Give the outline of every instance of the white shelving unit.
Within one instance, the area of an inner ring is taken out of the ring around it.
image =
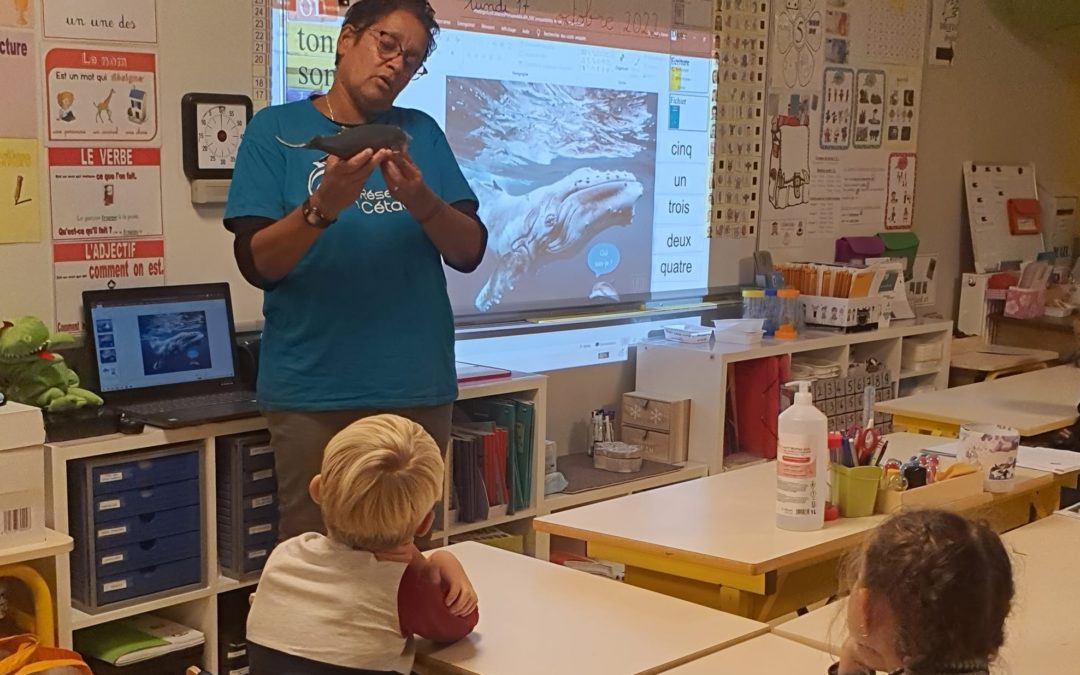
[[[254,586],[258,579],[236,580],[218,573],[216,522],[215,452],[217,437],[266,429],[266,423],[261,417],[171,430],[148,427],[143,433],[135,435],[118,434],[46,445],[46,516],[48,525],[54,529],[44,547],[30,553],[36,557],[55,554],[55,578],[58,640],[61,645],[71,648],[74,631],[129,616],[154,612],[202,631],[206,637],[203,658],[203,666],[216,673],[218,660],[218,596],[223,593]],[[202,441],[203,447],[203,535],[205,539],[207,582],[203,587],[172,594],[153,596],[144,601],[92,614],[72,608],[69,551],[70,547],[67,486],[68,464],[73,461],[178,443]],[[534,482],[530,508],[511,515],[493,509],[491,517],[481,522],[456,524],[433,535],[433,544],[446,544],[451,536],[518,521],[527,521],[540,512],[543,493],[544,440],[546,425],[546,376],[523,374],[500,380],[461,385],[459,400],[505,395],[534,403]],[[0,562],[24,553],[14,549],[0,555]],[[444,514],[448,503],[447,494],[444,498]]]
[[[794,340],[767,339],[755,347],[721,343],[690,345],[664,341],[650,342],[638,347],[636,389],[653,395],[691,400],[689,460],[706,466],[710,474],[724,471],[724,435],[729,366],[735,363],[773,356],[810,356],[838,363],[841,369],[840,376],[847,376],[850,362],[873,357],[878,359],[892,376],[895,393],[903,390],[907,383],[924,383],[935,389],[945,389],[948,384],[952,322],[948,321],[894,322],[890,327],[869,332],[846,334],[808,330]],[[902,369],[902,346],[906,339],[942,340],[941,358],[937,363],[906,371]]]

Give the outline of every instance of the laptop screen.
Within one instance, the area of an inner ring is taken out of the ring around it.
[[[98,294],[88,305],[100,386],[103,393],[198,382],[234,377],[233,350],[229,303],[225,295],[203,287],[199,293],[184,293],[180,286],[177,293],[169,294],[167,289],[159,289],[160,295],[140,298],[124,294],[112,299],[109,293]]]

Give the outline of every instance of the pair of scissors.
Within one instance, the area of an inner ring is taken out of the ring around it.
[[[878,446],[880,439],[879,435],[873,427],[868,427],[864,428],[857,425],[854,425],[848,429],[848,434],[854,444],[854,460],[857,465],[867,465],[872,458],[873,452]]]

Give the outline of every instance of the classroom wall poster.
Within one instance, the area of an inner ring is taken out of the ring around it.
[[[37,84],[36,68],[38,61],[36,44],[31,33],[0,29],[0,104],[4,111],[0,118],[0,137],[13,138],[36,138],[38,134],[38,118],[35,93]]]
[[[52,213],[52,234],[54,241],[130,237],[162,236],[160,153],[159,148],[76,147],[53,147],[48,150]]]
[[[82,291],[165,285],[164,243],[163,239],[121,239],[53,243],[55,310],[55,330],[76,333],[83,333]]]
[[[888,189],[886,193],[885,212],[885,229],[911,229],[913,225],[915,189],[916,155],[912,153],[895,153],[889,156],[888,183]]]
[[[43,0],[43,30],[45,38],[56,39],[76,39],[146,43],[157,43],[156,0]]]
[[[956,54],[956,47],[958,40],[960,13],[960,0],[933,0],[930,30],[929,49],[927,55],[928,64],[936,65],[951,66]]]
[[[49,134],[48,138],[53,141],[152,141],[157,134],[156,81],[156,54],[146,52],[108,51],[61,48],[52,48],[45,56],[46,84],[46,104]]]
[[[35,19],[37,15],[36,0],[0,0],[0,26],[23,28],[33,28],[35,24]]]
[[[832,259],[832,240],[843,234],[872,234],[891,222],[892,228],[910,227],[913,217],[914,164],[929,0],[787,0],[773,4],[766,123],[762,169],[761,246],[772,249],[777,259]],[[899,207],[890,222],[890,171],[902,168],[889,161],[902,156],[905,166],[891,177],[898,181],[910,179],[907,186],[895,185]],[[808,149],[804,154],[804,131],[790,128],[805,124],[809,135]],[[903,201],[906,197],[909,208],[905,217]]]
[[[891,67],[886,69],[886,102],[884,146],[890,149],[912,151],[916,150],[921,99],[921,68]]]
[[[0,243],[38,242],[41,238],[40,195],[39,190],[39,145],[37,139],[0,139]]]

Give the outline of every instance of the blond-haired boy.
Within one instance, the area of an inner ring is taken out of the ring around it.
[[[438,446],[420,425],[395,415],[379,415],[359,420],[334,436],[324,450],[321,473],[310,484],[311,497],[320,504],[328,535],[309,532],[280,543],[266,563],[249,615],[247,629],[251,675],[353,675],[371,673],[410,673],[414,656],[412,635],[443,642],[457,641],[470,633],[478,620],[475,593],[460,563],[449,553],[437,550],[426,557],[413,545],[414,538],[429,531],[433,518],[432,508],[442,495],[444,466]]]

